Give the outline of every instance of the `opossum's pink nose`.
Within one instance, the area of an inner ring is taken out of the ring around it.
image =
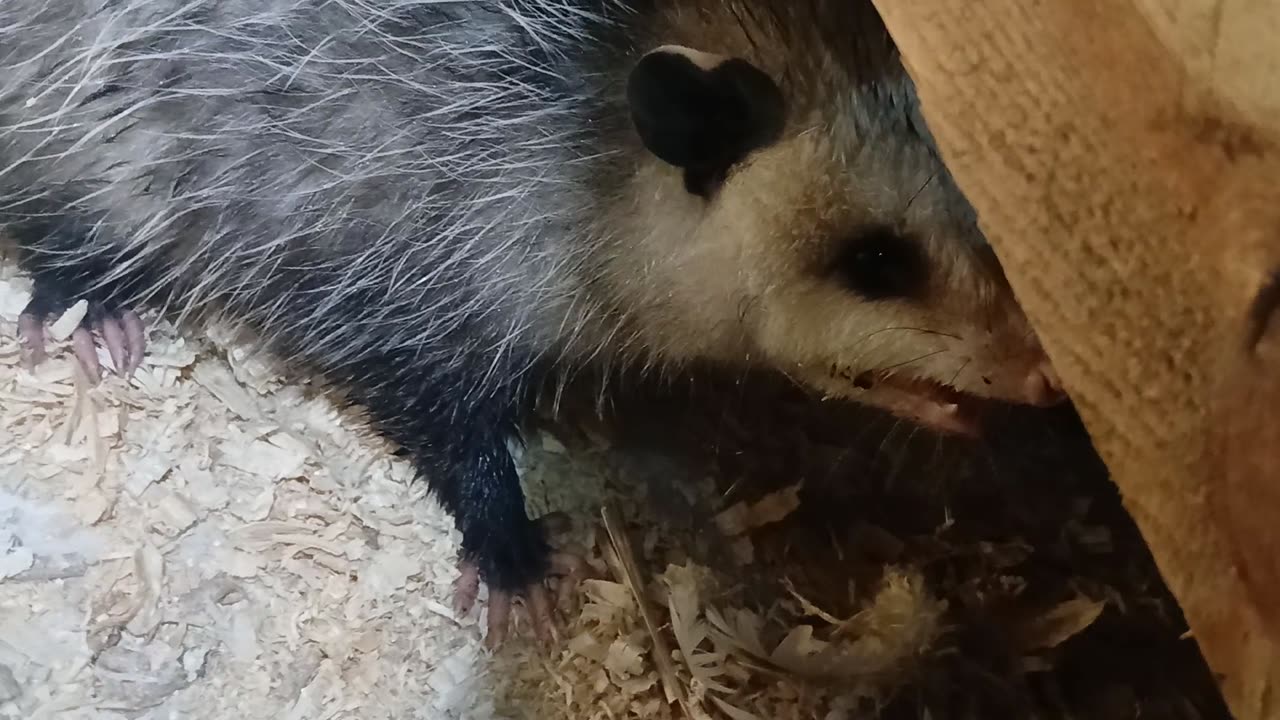
[[[1024,392],[1026,400],[1029,404],[1040,407],[1047,407],[1059,404],[1067,398],[1060,379],[1048,360],[1043,360],[1031,370],[1024,382]]]

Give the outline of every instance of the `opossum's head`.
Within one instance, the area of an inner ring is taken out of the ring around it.
[[[695,347],[694,354],[720,358],[748,357],[829,395],[855,399],[944,432],[975,431],[974,409],[982,398],[1044,406],[1064,398],[1058,380],[982,235],[973,210],[946,171],[919,113],[914,91],[881,27],[834,27],[803,32],[736,18],[741,33],[718,32],[714,17],[695,30],[689,17],[674,25],[680,43],[655,48],[632,66],[627,97],[638,138],[648,155],[635,173],[630,212],[645,240],[636,273],[662,273],[662,280],[629,282],[655,288],[660,340],[670,355]]]

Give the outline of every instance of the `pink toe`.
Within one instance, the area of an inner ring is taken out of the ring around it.
[[[491,591],[489,597],[487,631],[485,643],[491,649],[496,649],[504,642],[507,634],[509,618],[511,607],[511,597],[508,593]]]
[[[145,355],[146,343],[145,326],[136,312],[132,311],[126,311],[120,316],[127,343],[127,366],[124,373],[126,377],[131,376],[133,372],[139,368]]]
[[[120,323],[115,318],[107,317],[100,323],[99,328],[117,374],[123,376],[127,375],[128,351],[127,342],[124,331]]]
[[[547,589],[539,583],[529,587],[526,593],[527,603],[530,617],[536,637],[543,642],[552,641],[554,633],[554,620],[552,616],[550,601]]]
[[[453,602],[455,612],[459,615],[467,615],[473,607],[478,596],[480,582],[479,571],[475,564],[466,563],[461,566],[461,574],[454,584],[453,589]]]
[[[19,315],[18,324],[20,340],[25,352],[25,361],[28,368],[33,368],[46,358],[45,345],[45,337],[42,322],[34,315],[26,313]]]
[[[74,352],[80,364],[92,383],[98,383],[101,379],[101,367],[97,357],[93,336],[87,328],[79,327],[71,335]]]

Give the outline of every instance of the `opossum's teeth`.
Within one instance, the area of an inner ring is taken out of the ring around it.
[[[980,435],[979,423],[970,406],[979,401],[951,387],[930,380],[893,376],[874,377],[868,372],[859,377],[861,387],[874,392],[877,399],[875,403],[894,414],[940,432],[973,437]]]
[[[919,411],[921,421],[929,426],[955,434],[975,436],[979,433],[975,422],[964,414],[961,405],[957,403],[941,402],[931,402],[925,401]]]

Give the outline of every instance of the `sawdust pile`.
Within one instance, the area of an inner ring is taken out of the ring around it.
[[[32,373],[21,366],[15,320],[29,297],[29,282],[8,262],[0,263],[0,718],[405,718],[848,717],[859,707],[873,707],[942,632],[943,605],[911,568],[887,568],[878,583],[841,599],[859,610],[838,618],[792,590],[763,612],[744,610],[731,577],[682,557],[682,540],[658,533],[645,517],[645,485],[630,483],[604,439],[587,433],[571,444],[542,429],[518,456],[534,513],[563,509],[580,520],[572,541],[585,550],[597,574],[565,601],[561,643],[548,651],[516,638],[493,657],[482,649],[482,617],[457,617],[449,604],[458,535],[407,464],[316,388],[289,381],[226,327],[186,338],[150,316],[148,358],[129,385],[109,373],[101,386],[89,387],[66,346],[73,317],[56,325],[52,358]],[[720,509],[717,524],[741,564],[751,560],[751,531],[788,515],[798,502],[793,490]],[[710,482],[687,491],[716,502]]]

